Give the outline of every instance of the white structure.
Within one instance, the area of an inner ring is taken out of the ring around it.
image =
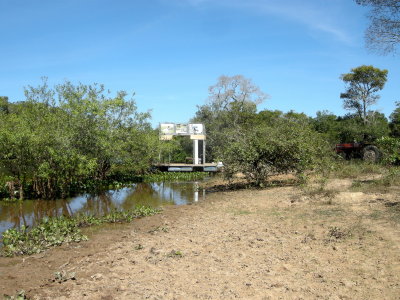
[[[205,154],[205,143],[206,137],[204,124],[187,124],[165,123],[160,123],[160,140],[171,140],[175,136],[189,136],[193,141],[193,161],[194,165],[204,164],[206,163]],[[203,141],[203,145],[202,149],[203,155],[202,154],[203,162],[199,157],[199,140]]]

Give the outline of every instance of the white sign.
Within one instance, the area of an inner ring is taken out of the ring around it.
[[[188,125],[186,124],[176,124],[175,127],[175,133],[178,135],[187,135],[188,133]]]
[[[205,128],[203,124],[185,124],[165,123],[161,123],[160,126],[160,135],[174,135],[172,136],[179,135],[191,136],[196,135],[205,135]]]
[[[204,125],[202,124],[189,124],[189,133],[192,135],[200,135],[205,134],[204,129]]]
[[[165,124],[160,124],[160,134],[163,135],[171,135],[175,134],[175,124],[171,123],[163,123]]]

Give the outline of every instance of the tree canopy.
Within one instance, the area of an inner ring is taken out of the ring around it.
[[[368,28],[365,35],[367,47],[370,49],[378,52],[384,54],[395,52],[400,41],[400,0],[356,0],[357,4],[365,6],[371,6],[372,10],[368,16],[371,21],[371,23]]]
[[[211,148],[215,149],[221,146],[225,141],[225,136],[233,134],[233,132],[238,130],[252,118],[257,110],[257,106],[266,100],[268,97],[258,86],[254,85],[250,79],[246,78],[242,75],[226,76],[224,75],[219,77],[216,84],[209,87],[209,96],[205,105],[199,106],[195,116],[192,121],[204,123],[207,131],[207,156],[211,159],[215,158],[214,153]]]
[[[0,181],[6,182],[12,199],[17,191],[21,199],[25,193],[30,193],[29,197],[51,198],[68,195],[71,190],[84,188],[90,180],[99,181],[104,180],[109,174],[126,170],[137,173],[145,171],[150,165],[151,161],[157,154],[157,135],[148,122],[149,113],[138,113],[134,99],[127,99],[127,94],[122,91],[113,96],[106,93],[103,85],[74,85],[68,81],[51,89],[44,80],[42,86],[25,88],[26,100],[18,103],[13,103],[11,112],[0,111]]]
[[[339,96],[344,100],[343,105],[345,109],[355,111],[364,122],[367,123],[367,119],[368,107],[376,103],[380,96],[376,94],[378,91],[382,90],[387,80],[388,71],[379,69],[372,66],[363,65],[352,69],[350,73],[342,74],[340,78],[343,80],[346,85],[346,91]]]

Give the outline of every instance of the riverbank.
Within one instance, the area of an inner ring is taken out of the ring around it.
[[[350,189],[351,180],[334,180],[327,185],[331,192],[316,194],[307,193],[296,187],[278,187],[261,190],[247,190],[209,193],[203,202],[191,205],[166,208],[162,214],[140,219],[128,225],[110,226],[92,231],[90,241],[62,246],[34,256],[11,258],[0,258],[0,290],[5,294],[14,295],[23,288],[31,299],[215,299],[237,298],[248,299],[313,299],[318,298],[341,299],[397,299],[400,292],[400,223],[396,213],[400,206],[396,189],[386,194],[356,192]]]
[[[125,211],[134,209],[138,206],[149,206],[154,208],[158,208],[167,205],[181,205],[194,202],[202,198],[203,190],[196,181],[187,180],[184,176],[180,175],[175,177],[182,180],[154,182],[144,182],[138,183],[122,188],[91,194],[82,194],[68,199],[46,200],[42,199],[11,202],[0,201],[0,241],[2,236],[2,232],[10,228],[33,227],[37,226],[44,218],[64,217],[74,217],[77,215],[86,215],[103,216],[111,213],[116,210]],[[160,174],[161,176],[170,176],[166,174]],[[189,174],[186,178],[191,178]],[[207,175],[204,172],[202,176]]]

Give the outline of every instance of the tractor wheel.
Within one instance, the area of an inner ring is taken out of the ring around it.
[[[368,145],[370,146],[366,146],[363,150],[363,160],[366,161],[370,162],[374,162],[374,163],[379,161],[381,157],[381,153],[377,147],[372,145]]]

